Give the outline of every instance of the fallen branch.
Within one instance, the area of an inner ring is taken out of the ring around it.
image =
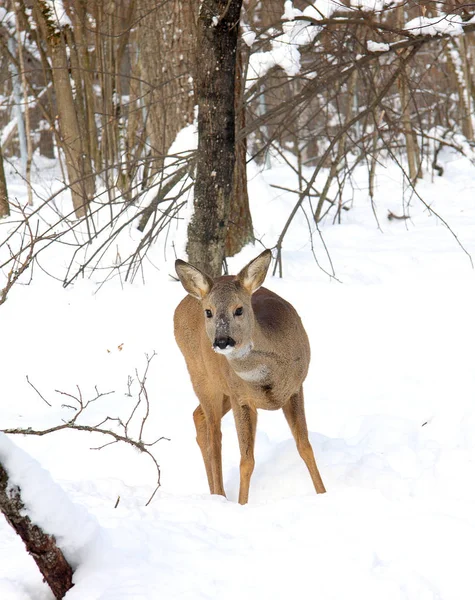
[[[73,585],[72,580],[73,570],[56,544],[54,536],[48,535],[25,514],[25,507],[21,497],[21,489],[17,486],[12,488],[9,484],[9,475],[0,462],[0,510],[5,516],[8,522],[23,541],[28,552],[32,556],[45,580],[51,589],[56,599],[60,600]]]

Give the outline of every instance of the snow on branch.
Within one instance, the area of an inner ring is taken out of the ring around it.
[[[405,30],[416,36],[430,36],[447,35],[451,36],[460,35],[464,32],[464,26],[465,24],[460,15],[450,14],[446,14],[430,18],[429,17],[421,16],[415,18],[408,22],[404,27]]]
[[[395,27],[387,24],[379,18],[385,11],[394,9],[400,2],[352,0],[349,6],[337,1],[323,0],[308,4],[303,11],[295,8],[291,0],[286,0],[282,17],[282,32],[268,32],[261,38],[261,42],[270,42],[271,50],[257,51],[250,54],[247,84],[247,89],[258,80],[262,78],[274,67],[281,67],[290,78],[299,74],[301,67],[301,47],[310,46],[321,32],[327,28],[361,24],[371,29],[377,34],[391,34],[404,38],[390,43],[367,40],[367,51],[372,55],[390,52],[398,52],[401,47],[415,46],[416,41],[425,38],[455,36],[475,30],[475,16],[465,22],[459,14],[443,14],[432,18],[421,16],[411,20],[402,27]],[[245,26],[242,37],[248,46],[253,46],[258,35]]]
[[[15,13],[12,11],[8,11],[5,7],[0,7],[0,25],[6,29],[12,35],[15,31]]]
[[[51,478],[48,472],[43,469],[38,462],[12,443],[5,434],[0,433],[0,510],[17,534],[21,537],[29,554],[31,554],[44,578],[57,599],[61,599],[72,586],[73,568],[81,562],[82,551],[95,535],[98,527],[96,521],[81,507],[72,503],[64,492]]]
[[[300,71],[300,52],[299,47],[311,44],[321,29],[310,20],[305,20],[306,15],[317,19],[320,13],[311,4],[302,11],[296,9],[291,1],[285,1],[282,28],[282,33],[271,40],[271,50],[258,52],[250,55],[247,85],[262,77],[271,69],[276,66],[281,67],[289,77],[297,75]],[[251,46],[256,36],[247,28],[243,34],[245,42]]]
[[[63,5],[63,0],[42,0],[41,4],[45,18],[47,18],[49,29],[56,34],[64,27],[72,25],[70,20]]]
[[[371,40],[366,41],[367,49],[370,52],[386,52],[390,50],[390,45],[387,43],[376,42]]]
[[[98,525],[95,519],[81,506],[72,502],[67,495],[58,484],[54,482],[49,472],[42,468],[38,462],[24,451],[15,445],[4,433],[0,432],[0,462],[8,475],[7,493],[11,496],[17,490],[21,490],[21,499],[24,506],[26,515],[36,524],[50,535],[54,536],[69,563],[74,568],[80,564],[84,555],[84,550],[95,537],[98,531]]]

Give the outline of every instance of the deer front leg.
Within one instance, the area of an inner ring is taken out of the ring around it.
[[[233,403],[233,411],[239,443],[241,457],[240,464],[240,477],[239,500],[239,504],[246,504],[248,501],[250,481],[254,468],[254,449],[257,420],[257,411],[249,406]]]
[[[303,388],[301,387],[298,393],[292,396],[284,406],[283,411],[296,443],[299,454],[306,464],[316,491],[318,493],[325,493],[325,488],[320,475],[315,459],[312,447],[309,441],[304,406]]]
[[[222,466],[222,450],[221,417],[215,414],[211,414],[209,420],[207,417],[208,429],[208,452],[213,482],[213,487],[211,493],[214,494],[225,496],[223,481]]]
[[[200,449],[205,467],[210,491],[211,495],[214,489],[213,478],[209,454],[208,439],[208,428],[205,414],[200,404],[193,413],[193,418],[196,430],[196,440]]]
[[[197,442],[200,448],[205,466],[209,486],[211,494],[216,494],[225,496],[222,471],[222,445],[221,422],[222,418],[231,408],[230,402],[228,396],[224,396],[212,404],[206,405],[200,404],[195,410],[193,415],[197,436]]]

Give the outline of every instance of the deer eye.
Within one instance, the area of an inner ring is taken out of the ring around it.
[[[213,315],[211,310],[207,309],[206,308],[205,313],[206,317],[208,318],[212,318]]]
[[[241,316],[243,313],[243,307],[238,307],[234,312],[234,316]]]

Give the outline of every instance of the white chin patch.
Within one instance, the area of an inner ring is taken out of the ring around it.
[[[216,353],[224,355],[228,355],[233,353],[235,352],[235,348],[230,346],[225,347],[227,348],[222,349],[218,347],[212,346],[212,348]]]
[[[228,356],[232,356],[233,359],[237,359],[245,357],[251,351],[253,347],[252,342],[243,346],[242,345],[237,347],[228,346],[224,349],[220,349],[219,347],[212,346],[212,348],[216,353]]]

